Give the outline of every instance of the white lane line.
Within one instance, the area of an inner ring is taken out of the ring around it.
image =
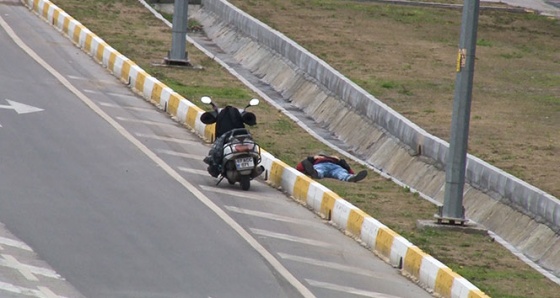
[[[81,100],[85,104],[118,131],[121,135],[132,143],[148,157],[156,163],[174,179],[182,185],[211,210],[227,224],[270,264],[270,266],[300,293],[304,297],[316,297],[313,293],[286,268],[263,246],[249,233],[239,224],[209,198],[188,181],[141,142],[137,139],[118,122],[106,113],[89,98],[73,85],[63,76],[39,56],[28,46],[20,39],[0,15],[0,24],[12,40],[33,59],[59,81],[64,86]]]
[[[210,177],[210,174],[208,174],[208,171],[189,168],[183,167],[176,167],[179,171],[193,174],[206,176]],[[227,194],[228,194],[240,197],[244,197],[249,198],[251,192],[246,192],[245,194],[249,196],[245,196],[244,193],[240,193],[234,192],[233,193],[227,192]],[[251,180],[251,184],[262,185],[264,184],[258,180],[254,179],[255,180]],[[221,184],[222,183],[226,183],[228,182],[222,180]],[[212,189],[206,189],[212,191],[214,190]],[[217,189],[216,192],[218,192]]]
[[[127,110],[132,110],[146,112],[160,113],[161,112],[153,108],[140,107],[128,106],[123,106],[105,102],[99,102],[99,105],[112,108],[121,108]]]
[[[200,175],[208,175],[210,178],[210,174],[205,170],[201,170],[189,168],[183,167],[178,167],[178,170],[189,173]]]
[[[13,247],[28,251],[33,251],[29,246],[24,243],[20,241],[7,238],[4,237],[0,237],[0,245],[4,245]]]
[[[84,89],[85,94],[86,93],[93,94],[106,94],[111,96],[124,98],[129,99],[138,100],[139,97],[135,96],[136,95],[117,93],[112,92],[104,93],[92,90],[86,89]]]
[[[3,257],[5,261],[3,265],[17,270],[18,271],[28,280],[33,281],[38,281],[38,279],[31,271],[31,270],[21,263],[14,257],[10,255],[2,254],[2,258]]]
[[[102,83],[109,84],[117,86],[123,86],[118,81],[100,80],[93,80],[89,78],[82,77],[70,75],[66,76],[70,79],[80,81],[85,81]]]
[[[153,135],[141,133],[136,133],[134,134],[138,137],[151,139],[163,141],[167,142],[171,142],[183,144],[199,144],[197,145],[203,144],[200,140],[192,139],[182,139]]]
[[[260,229],[251,228],[250,230],[255,234],[267,237],[299,243],[309,245],[323,247],[330,247],[331,245],[332,244],[316,240],[294,236],[286,234],[278,233],[264,230]]]
[[[177,124],[173,123],[160,122],[145,120],[134,119],[122,117],[116,117],[116,119],[125,122],[134,123],[138,123],[150,125],[160,126],[177,127],[181,127]]]
[[[202,162],[205,156],[192,154],[187,153],[183,153],[165,149],[155,149],[156,152],[163,154],[174,156],[183,157],[191,159],[195,159],[200,161]]]
[[[292,255],[284,253],[277,254],[283,259],[289,260],[293,261],[326,268],[365,276],[372,277],[379,279],[393,280],[395,279],[387,278],[385,274],[380,274],[373,271],[361,268],[339,264],[334,262],[328,262],[320,260],[304,257]]]
[[[235,191],[230,189],[225,189],[217,187],[212,187],[205,185],[199,185],[200,188],[205,191],[209,191],[211,192],[224,194],[228,195],[233,196],[250,199],[260,201],[268,201],[273,202],[273,198],[269,197],[255,193],[243,191],[243,192],[239,191]]]
[[[233,206],[227,206],[226,204],[225,208],[230,211],[242,214],[247,215],[273,220],[290,223],[304,225],[306,226],[325,227],[325,226],[321,224],[314,221],[302,219],[279,215],[271,213],[259,211],[240,208]]]
[[[312,286],[318,287],[322,288],[341,292],[349,294],[357,295],[366,297],[379,298],[402,298],[402,297],[376,292],[368,291],[354,288],[345,286],[338,285],[330,283],[322,282],[309,279],[304,279]]]

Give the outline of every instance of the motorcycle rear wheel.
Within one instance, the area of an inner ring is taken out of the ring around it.
[[[242,175],[241,177],[240,175],[240,180],[239,182],[241,186],[241,189],[246,191],[249,190],[250,186],[250,176],[246,175]]]

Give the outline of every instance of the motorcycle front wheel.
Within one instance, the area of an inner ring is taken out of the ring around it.
[[[250,186],[250,176],[246,175],[242,175],[241,177],[240,175],[240,180],[239,182],[241,186],[241,189],[246,191],[249,190]]]

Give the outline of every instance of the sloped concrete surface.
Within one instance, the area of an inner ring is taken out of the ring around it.
[[[203,7],[192,15],[202,24],[209,39],[245,69],[282,96],[282,105],[290,104],[312,118],[315,124],[329,131],[338,140],[347,145],[347,151],[376,169],[397,179],[426,196],[443,203],[443,191],[445,184],[444,168],[448,147],[447,143],[429,134],[388,107],[336,71],[280,33],[272,29],[227,3],[222,1],[203,1]],[[467,218],[481,224],[509,242],[532,260],[552,272],[559,272],[560,262],[553,252],[558,250],[557,232],[560,228],[560,202],[550,195],[496,168],[473,156],[469,156],[466,175],[469,182],[465,187],[464,203]]]

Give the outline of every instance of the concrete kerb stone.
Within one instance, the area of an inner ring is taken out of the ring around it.
[[[407,273],[420,282],[444,297],[487,297],[486,295],[438,261],[420,251],[408,241],[320,184],[310,179],[263,150],[261,163],[267,171],[268,183],[293,196],[298,200],[312,207],[316,212],[329,219],[336,225],[370,247],[370,249]],[[152,77],[137,65],[107,45],[90,31],[48,0],[22,0],[30,9],[57,28],[78,46],[100,63],[145,99],[162,107],[178,121],[187,125],[202,138],[211,139],[210,128],[199,121],[202,110]],[[406,257],[420,254],[421,258]],[[420,268],[418,271],[405,268]],[[468,288],[467,292],[462,288]]]
[[[379,121],[380,125],[387,129],[389,133],[395,136],[412,148],[425,152],[424,156],[434,159],[437,164],[445,164],[448,145],[425,132],[408,121],[394,121],[399,116],[389,109],[385,109],[380,103],[370,105],[366,103],[368,116],[374,115],[380,117],[370,117]],[[342,87],[342,91],[339,90],[344,80],[338,80],[326,74],[330,71],[332,75],[337,76],[337,72],[330,69],[320,62],[313,63],[303,49],[298,55],[296,47],[293,43],[286,42],[286,46],[279,49],[275,48],[281,56],[286,57],[301,68],[307,70],[321,83],[338,92],[342,92],[342,100],[346,100],[348,104],[354,107],[360,107],[365,104],[357,99],[375,101],[373,97],[364,95],[360,96],[359,92]],[[482,168],[478,168],[483,175],[485,171],[488,179],[480,179],[479,173],[475,170],[468,169],[469,174],[476,173],[466,178],[471,182],[486,186],[483,190],[488,193],[500,193],[504,196],[511,195],[504,200],[521,201],[533,191],[539,192],[516,178],[509,177],[505,172],[495,169],[484,162]],[[213,12],[220,14],[231,24],[239,25],[240,30],[265,44],[272,45],[276,40],[266,40],[266,38],[280,39],[285,38],[280,34],[262,34],[259,28],[267,28],[266,25],[262,25],[252,18],[235,15],[225,15],[226,11],[222,10],[217,11],[212,8]],[[535,214],[554,230],[557,229],[557,224],[560,220],[560,214],[549,211],[557,208],[540,208],[540,203]],[[538,196],[546,201],[547,206],[559,203],[548,195]],[[431,142],[436,148],[423,148],[422,144]],[[469,155],[469,160],[475,160],[475,158]],[[355,87],[350,82],[348,86]],[[213,2],[212,5],[219,5]],[[471,162],[467,167],[471,167]]]

